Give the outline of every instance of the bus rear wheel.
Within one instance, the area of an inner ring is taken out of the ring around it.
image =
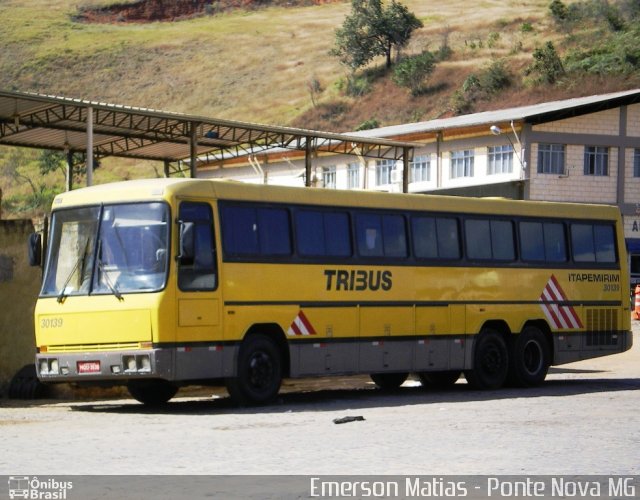
[[[408,377],[408,373],[375,373],[370,375],[370,377],[375,384],[381,389],[390,391],[391,390],[396,390],[405,382]]]
[[[268,337],[264,335],[252,335],[245,340],[240,349],[237,368],[237,376],[226,380],[226,387],[233,401],[240,405],[256,405],[269,403],[277,396],[282,382],[282,362],[280,352],[276,344]]]
[[[130,380],[127,385],[127,389],[133,398],[142,403],[149,406],[155,406],[163,404],[169,401],[178,392],[178,387],[170,382],[165,380],[157,379],[141,379],[139,380]]]
[[[461,375],[461,371],[457,370],[451,371],[420,372],[417,374],[422,386],[437,389],[445,389],[454,385]]]
[[[498,332],[492,329],[483,329],[478,336],[474,344],[473,365],[473,369],[465,372],[465,376],[468,382],[474,389],[487,390],[496,389],[502,387],[506,379],[509,366],[507,345],[502,335]]]
[[[548,342],[543,332],[535,326],[528,326],[518,335],[511,340],[511,350],[509,360],[509,365],[508,382],[513,385],[521,387],[530,387],[538,385],[543,382],[546,377],[550,364],[550,350]]]

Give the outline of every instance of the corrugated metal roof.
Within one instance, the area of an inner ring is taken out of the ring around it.
[[[554,120],[591,112],[601,109],[610,109],[620,105],[640,102],[640,89],[550,102],[538,104],[457,116],[449,118],[377,128],[353,133],[353,135],[364,137],[401,137],[405,135],[442,131],[451,129],[473,127],[503,122],[518,121],[537,122]]]
[[[345,154],[358,154],[369,157],[399,159],[418,144],[377,138],[372,135],[358,136],[225,120],[63,97],[29,93],[0,91],[0,144],[60,150],[85,151],[87,146],[87,116],[91,108],[92,114],[94,152],[96,156],[117,156],[174,161],[205,155],[209,161],[216,158],[222,158],[229,153],[253,154],[270,148],[307,149]]]

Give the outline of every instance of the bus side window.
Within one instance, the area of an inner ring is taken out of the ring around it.
[[[295,216],[298,251],[301,255],[307,257],[351,257],[350,227],[348,214],[344,212],[325,212],[313,210],[299,210]]]
[[[616,252],[614,226],[607,224],[581,224],[572,224],[571,229],[571,235],[574,261],[578,262],[614,263],[617,261]]]
[[[596,253],[596,261],[606,263],[616,263],[615,235],[613,226],[597,224],[594,227],[594,235],[595,243],[594,245]]]
[[[414,216],[412,219],[412,231],[415,256],[421,259],[448,259],[452,260],[460,258],[460,254],[458,232],[458,227],[456,219],[444,217]]]
[[[292,252],[291,229],[288,209],[282,208],[223,205],[221,209],[221,223],[224,255],[236,258],[250,258],[283,257],[290,256]]]
[[[356,218],[356,228],[358,252],[361,256],[370,257],[379,257],[383,255],[382,234],[382,225],[380,216],[376,215],[362,214],[358,214]]]
[[[543,224],[540,222],[520,222],[519,226],[520,234],[520,247],[522,260],[527,261],[533,261],[544,262],[545,258],[545,242],[543,234]]]
[[[566,262],[567,260],[564,228],[563,224],[554,222],[526,222],[524,221],[519,223],[520,245],[521,255],[522,261],[539,262]]]
[[[407,256],[407,241],[404,217],[399,215],[356,214],[356,229],[358,249],[360,256],[369,257],[377,257],[400,258]]]
[[[217,274],[215,254],[215,246],[213,228],[213,220],[211,208],[207,203],[201,203],[183,202],[180,206],[179,219],[184,222],[192,222],[194,226],[194,251],[193,262],[187,265],[179,264],[178,277],[178,286],[182,291],[213,290],[217,287]]]
[[[468,219],[465,222],[465,236],[467,252],[467,257],[473,260],[490,260],[511,261],[515,259],[515,245],[513,235],[513,226],[511,221],[500,220]]]
[[[437,235],[438,243],[438,257],[445,259],[459,259],[461,255],[459,238],[458,223],[456,219],[450,218],[438,217],[436,220]]]
[[[565,239],[565,232],[563,224],[560,223],[544,222],[544,234],[545,254],[547,262],[567,262],[567,255]]]

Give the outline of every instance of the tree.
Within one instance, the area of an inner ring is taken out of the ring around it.
[[[402,59],[396,66],[394,71],[393,80],[397,85],[409,88],[414,96],[418,95],[423,89],[423,81],[432,73],[435,68],[435,55],[429,51],[425,51],[420,54]]]
[[[539,81],[543,83],[553,84],[557,82],[559,78],[565,74],[564,66],[552,42],[548,41],[542,48],[536,48],[533,53],[533,63],[526,69],[525,74],[535,73],[538,74]]]
[[[421,21],[403,5],[395,0],[385,7],[380,0],[352,0],[352,7],[350,15],[346,17],[342,26],[336,30],[336,42],[331,54],[339,58],[341,62],[354,71],[370,62],[374,57],[383,55],[386,59],[386,68],[390,67],[392,63],[392,50],[398,51],[407,44],[413,32],[424,25]]]
[[[320,95],[323,89],[321,84],[319,80],[313,75],[306,83],[307,89],[309,92],[313,107],[317,107],[316,96]]]
[[[553,18],[558,24],[562,24],[567,21],[569,15],[568,10],[565,4],[560,0],[552,0],[549,6],[550,13]]]

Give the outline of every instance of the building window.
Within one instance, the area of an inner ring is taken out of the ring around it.
[[[361,187],[360,182],[360,163],[350,163],[347,168],[348,188],[351,189],[356,189]]]
[[[451,151],[451,178],[466,177],[472,177],[474,168],[474,150],[463,150],[461,151]]]
[[[510,145],[504,145],[502,146],[488,147],[488,175],[507,173],[513,173],[513,147]]]
[[[416,156],[411,163],[410,168],[410,182],[416,182],[431,181],[431,173],[430,156]]]
[[[322,171],[323,181],[323,187],[331,189],[336,189],[336,166],[331,166],[327,167],[323,167]]]
[[[633,167],[634,177],[640,177],[640,148],[635,148],[634,153],[633,161],[634,169]]]
[[[584,152],[584,175],[607,176],[608,174],[608,165],[609,149],[608,147],[586,146]]]
[[[376,163],[376,185],[384,185],[391,184],[391,173],[394,167],[395,161],[393,160],[378,160]]]
[[[565,145],[557,144],[539,144],[538,151],[538,166],[537,173],[556,174],[565,174]]]

